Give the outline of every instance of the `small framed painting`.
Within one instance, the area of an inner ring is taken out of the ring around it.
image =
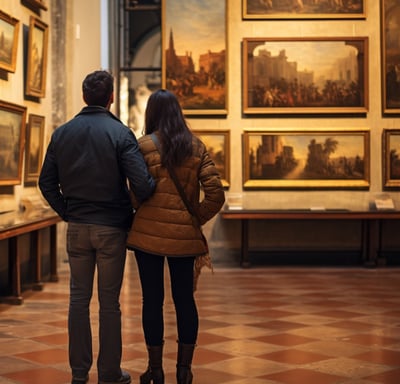
[[[383,188],[386,189],[400,190],[400,129],[383,129],[382,147],[383,183]]]
[[[17,185],[21,183],[23,152],[25,140],[26,116],[26,107],[0,100],[0,177],[0,186],[7,185]]]
[[[19,24],[18,20],[8,15],[0,10],[0,69],[10,72],[15,72],[16,66],[17,50],[18,46]]]
[[[193,130],[193,133],[202,140],[205,145],[221,176],[221,180],[224,187],[228,188],[230,185],[230,130]]]
[[[48,53],[48,26],[38,18],[31,16],[30,20],[28,40],[27,68],[26,85],[25,93],[26,95],[40,98],[45,96],[46,86],[47,55]]]
[[[34,114],[30,114],[28,120],[28,125],[26,130],[27,134],[26,134],[25,159],[25,169],[24,182],[34,182],[38,179],[40,171],[42,161],[43,153],[44,135],[45,125],[45,116],[39,116]]]

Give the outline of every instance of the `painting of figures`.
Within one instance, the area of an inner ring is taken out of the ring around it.
[[[400,41],[399,37],[400,31],[400,3],[396,0],[382,0],[382,9],[381,13],[382,17],[381,29],[382,45],[381,43],[382,55],[382,87],[383,93],[382,97],[383,101],[383,114],[400,114]]]
[[[226,1],[204,0],[200,1],[196,0],[173,0],[163,2],[163,86],[176,94],[186,114],[226,114],[227,110],[226,29]]]
[[[47,56],[48,44],[48,25],[41,21],[41,20],[31,16],[30,21],[28,39],[28,51],[27,70],[27,74],[25,94],[29,96],[38,97],[45,97],[46,87]]]
[[[351,38],[324,38],[282,38],[278,39],[258,38],[246,38],[243,42],[243,113],[248,114],[265,114],[278,113],[282,114],[307,113],[365,113],[368,109],[368,52],[367,37]]]
[[[339,19],[350,18],[352,19],[365,18],[366,14],[364,0],[243,0],[243,19]]]

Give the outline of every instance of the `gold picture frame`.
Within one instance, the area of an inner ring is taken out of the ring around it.
[[[27,127],[26,132],[25,159],[25,163],[24,182],[27,183],[36,182],[39,176],[42,162],[43,154],[44,137],[45,125],[45,117],[43,116],[33,114],[29,114]]]
[[[16,68],[17,55],[18,45],[19,27],[20,21],[5,13],[0,10],[0,70],[5,70],[5,71],[14,73]]]
[[[21,4],[27,7],[35,12],[39,12],[39,10],[42,10],[47,11],[48,8],[47,7],[44,1],[45,0],[21,0]]]
[[[366,19],[366,4],[365,0],[342,1],[343,2],[335,1],[298,1],[248,0],[242,0],[242,19],[261,19],[265,20],[276,19],[280,20],[305,19]]]
[[[176,94],[184,111],[185,115],[226,115],[228,103],[228,85],[227,76],[228,70],[227,39],[227,8],[228,0],[204,0],[200,2],[196,0],[173,0],[162,2],[162,86]]]
[[[243,114],[365,114],[368,110],[368,37],[311,37],[307,38],[243,38]]]
[[[9,185],[17,185],[21,183],[22,175],[23,152],[25,140],[26,118],[26,107],[0,100],[0,178],[0,186]]]
[[[45,97],[46,87],[47,56],[48,54],[48,25],[39,19],[31,15],[30,19],[28,39],[27,62],[27,69],[25,93],[28,96],[36,97],[38,98]]]
[[[383,179],[383,189],[388,190],[400,190],[400,129],[383,129],[382,138],[382,157],[383,173],[382,171]]]
[[[221,176],[221,180],[224,188],[228,188],[230,185],[230,130],[203,130],[193,130],[193,134],[200,138],[205,145]]]
[[[382,111],[383,115],[400,115],[400,77],[399,73],[400,69],[400,43],[398,38],[400,31],[400,4],[394,0],[381,0],[381,54],[382,58],[381,62],[382,86]]]
[[[370,185],[370,134],[368,130],[356,130],[350,129],[343,131],[293,131],[245,131],[243,135],[243,162],[244,166],[243,181],[243,189],[368,189]]]

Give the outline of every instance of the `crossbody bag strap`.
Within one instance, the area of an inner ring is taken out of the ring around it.
[[[181,197],[181,198],[185,205],[189,213],[199,221],[199,220],[186,196],[182,186],[179,181],[176,174],[172,168],[167,166],[167,169]],[[150,135],[159,153],[161,154],[161,149],[159,141],[157,137],[153,132],[151,135]]]

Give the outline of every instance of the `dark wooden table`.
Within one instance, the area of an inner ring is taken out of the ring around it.
[[[400,220],[400,211],[355,211],[342,209],[334,210],[318,210],[300,209],[288,210],[240,209],[224,209],[220,214],[223,219],[228,220],[239,220],[241,223],[241,259],[240,263],[242,267],[248,267],[251,265],[249,257],[249,220],[356,220],[360,221],[362,226],[361,247],[360,247],[365,266],[373,267],[377,265],[379,255],[381,251],[382,221],[387,220]]]
[[[51,210],[44,210],[30,213],[25,212],[19,213],[6,213],[7,217],[2,216],[0,223],[0,240],[8,240],[8,246],[9,279],[11,290],[11,296],[4,297],[0,297],[0,300],[12,304],[22,304],[23,300],[21,288],[21,281],[20,264],[21,260],[19,244],[18,240],[20,236],[30,233],[30,257],[34,260],[35,270],[35,275],[33,289],[37,290],[41,290],[43,285],[41,273],[42,261],[41,263],[42,235],[41,230],[45,228],[50,228],[50,281],[58,281],[57,268],[57,224],[61,221],[60,217]]]

